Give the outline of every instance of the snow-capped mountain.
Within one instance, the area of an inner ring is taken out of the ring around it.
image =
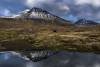
[[[61,22],[71,22],[69,21],[68,21],[55,15],[54,15],[51,13],[43,9],[34,7],[31,9],[27,9],[23,11],[16,15],[14,15],[10,18],[23,18],[36,19],[40,19],[51,20],[55,20]]]
[[[97,25],[100,24],[91,20],[81,19],[79,20],[75,23],[75,25],[84,26],[89,26],[93,25]]]
[[[54,22],[57,23],[55,22],[59,23],[63,23],[71,25],[73,24],[69,22],[72,22],[68,20],[66,20],[64,19],[49,12],[43,9],[34,7],[31,9],[27,9],[18,13],[19,14],[13,14],[12,16],[2,17],[0,18],[4,18],[15,19],[25,19],[38,20],[46,20],[48,22]]]
[[[40,8],[37,8],[35,7],[29,10],[30,9],[28,9],[21,12],[17,15],[12,16],[15,18],[32,18],[35,19],[33,18],[40,19],[52,19],[56,18],[56,16],[52,14],[47,11]]]

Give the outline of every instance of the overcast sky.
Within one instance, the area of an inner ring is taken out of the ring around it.
[[[37,7],[42,8],[49,11],[50,12],[56,15],[66,19],[73,20],[75,21],[76,20],[80,18],[84,18],[97,21],[100,21],[100,0],[0,0],[0,16],[10,16],[18,13],[26,9],[29,9],[33,7]]]

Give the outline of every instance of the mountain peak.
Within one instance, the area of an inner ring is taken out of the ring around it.
[[[29,10],[25,10],[21,12],[19,12],[21,13],[14,18],[30,18],[35,19],[33,18],[40,19],[52,19],[56,18],[56,16],[47,11],[40,8],[34,7],[33,8]]]
[[[41,8],[33,7],[32,10],[31,8],[29,12],[33,12],[32,11],[36,12],[40,12],[49,13],[47,11]]]
[[[93,25],[91,26],[95,25],[100,24],[96,22],[91,20],[84,19],[80,19],[74,24],[82,26],[90,26]]]

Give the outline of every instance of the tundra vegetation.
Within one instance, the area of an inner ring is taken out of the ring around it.
[[[60,23],[57,21],[40,20],[24,19],[0,19],[0,51],[15,51],[32,50],[38,50],[36,49],[41,50],[41,49],[54,50],[64,50],[71,51],[88,52],[97,52],[97,54],[100,50],[100,28],[99,24],[98,26],[79,27],[78,27],[72,24],[66,23]]]

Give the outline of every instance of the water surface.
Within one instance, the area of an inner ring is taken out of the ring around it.
[[[85,53],[71,52],[63,51],[59,53],[48,58],[38,62],[33,62],[29,60],[26,60],[19,55],[21,54],[17,54],[14,52],[1,52],[0,55],[0,67],[100,67],[100,55],[98,54],[89,53]]]

